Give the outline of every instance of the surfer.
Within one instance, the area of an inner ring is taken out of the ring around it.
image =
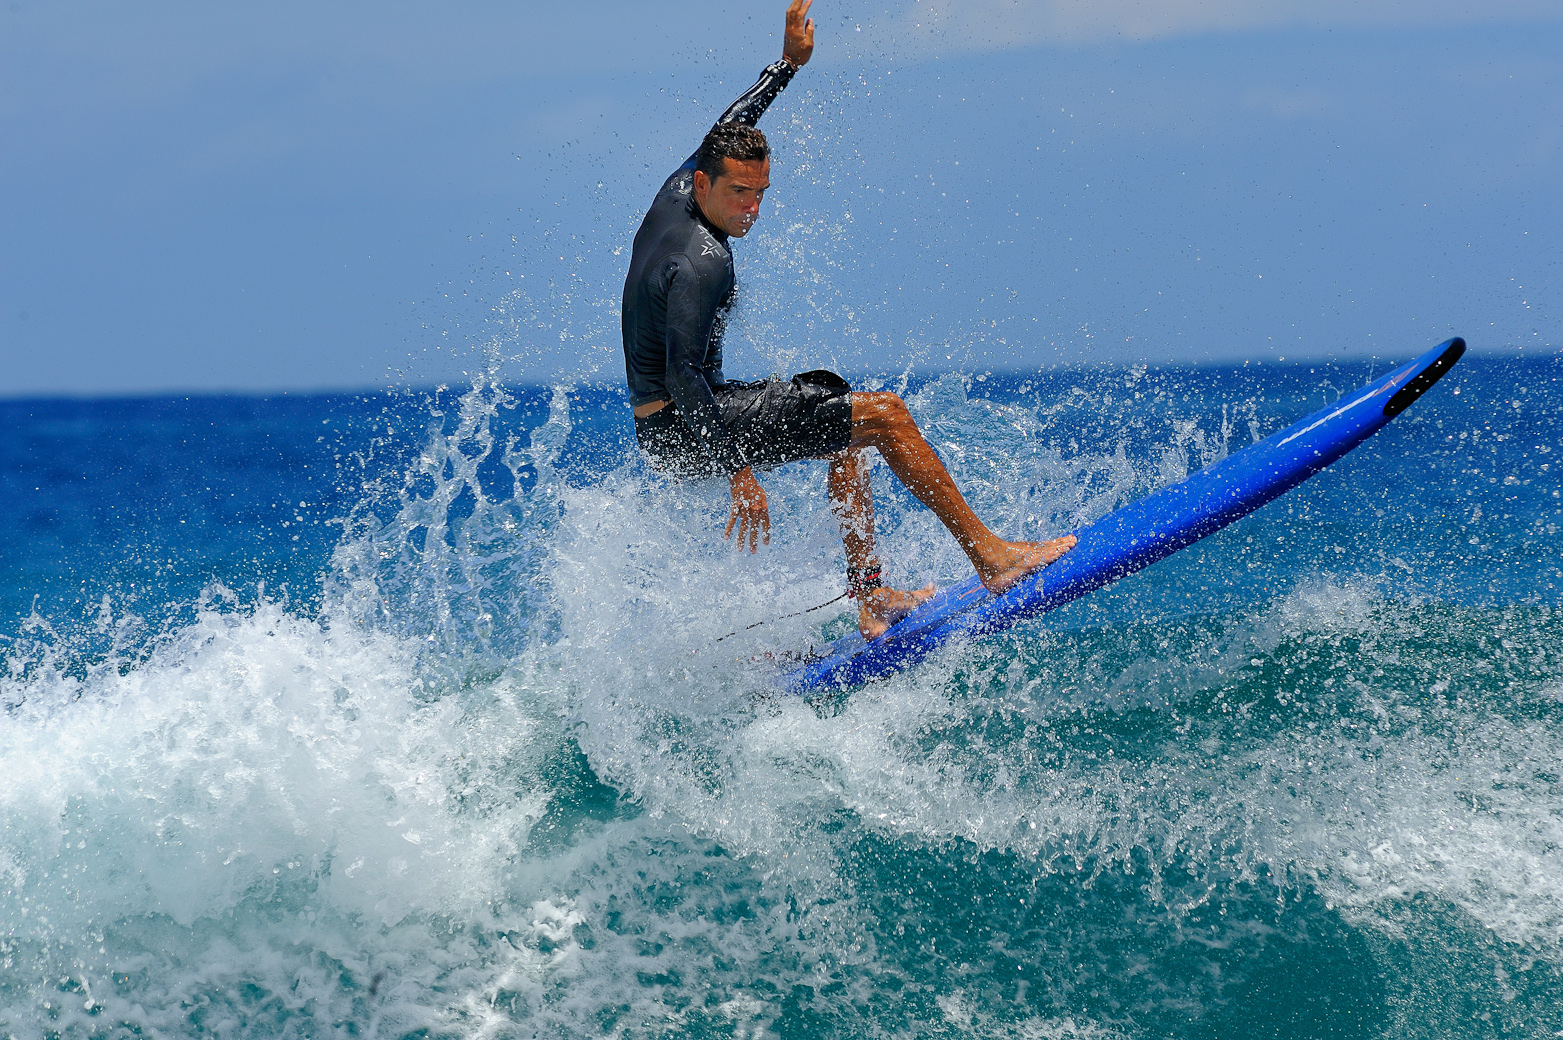
[[[860,632],[871,640],[932,595],[935,587],[900,591],[882,583],[865,449],[877,448],[899,480],[949,528],[988,590],[999,594],[1075,545],[1072,534],[1043,543],[1003,541],[977,517],[914,422],[899,395],[855,390],[837,374],[819,369],[785,381],[726,381],[722,369],[722,336],[735,285],[731,240],[745,236],[755,222],[769,182],[769,147],[756,122],[814,52],[814,23],[807,15],[813,0],[793,0],[786,11],[783,56],[722,114],[694,154],[663,183],[635,237],[621,313],[629,392],[638,444],[654,466],[678,478],[726,476],[733,500],[725,534],[753,552],[770,538],[769,503],[754,472],[805,459],[829,459],[828,487],[833,510],[839,518],[848,566],[848,592],[858,600]]]

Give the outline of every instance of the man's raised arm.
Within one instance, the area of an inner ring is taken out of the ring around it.
[[[814,44],[814,23],[806,16],[813,0],[792,0],[787,12],[784,33],[784,49],[782,59],[766,67],[759,80],[733,103],[717,121],[716,125],[736,122],[754,126],[774,99],[788,83],[799,68],[806,64],[812,55]]]
[[[758,81],[728,107],[714,125],[737,122],[754,127],[772,102],[787,85],[798,70],[810,60],[814,47],[814,22],[806,15],[814,0],[792,0],[786,14],[783,57],[763,70]],[[697,149],[668,180],[689,174],[694,170],[698,153]]]

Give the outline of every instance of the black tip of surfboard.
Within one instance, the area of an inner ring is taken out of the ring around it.
[[[1465,352],[1466,344],[1463,338],[1455,337],[1442,345],[1442,351],[1436,359],[1398,391],[1385,403],[1383,414],[1388,418],[1393,418],[1408,407],[1439,380],[1459,359]]]

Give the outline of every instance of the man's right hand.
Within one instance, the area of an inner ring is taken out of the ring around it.
[[[732,509],[724,536],[730,539],[736,525],[738,532],[738,546],[742,548],[747,538],[750,553],[757,551],[757,543],[763,534],[763,542],[768,545],[770,538],[770,523],[766,496],[751,468],[746,466],[732,475],[730,479],[732,499]]]
[[[783,58],[796,68],[800,68],[810,60],[814,47],[814,22],[806,16],[813,0],[792,0],[786,14]]]

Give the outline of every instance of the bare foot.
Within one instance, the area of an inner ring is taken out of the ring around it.
[[[979,576],[984,586],[995,595],[1005,592],[1027,576],[1053,562],[1071,549],[1077,542],[1076,535],[1070,534],[1045,542],[1000,542],[1001,548],[987,560],[977,566]]]
[[[930,583],[921,590],[906,591],[883,587],[874,590],[860,599],[859,620],[859,630],[864,639],[871,641],[883,634],[891,626],[935,594],[935,585]]]

